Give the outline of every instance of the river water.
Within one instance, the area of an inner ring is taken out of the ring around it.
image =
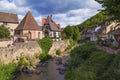
[[[59,68],[60,70],[60,68],[64,68],[66,67],[62,64],[57,63],[59,64],[56,63],[59,62],[57,59],[52,59],[44,63],[48,64],[47,65],[43,67],[37,67],[35,71],[31,74],[26,74],[28,73],[21,72],[21,76],[20,74],[15,80],[64,80],[64,73],[60,74]]]

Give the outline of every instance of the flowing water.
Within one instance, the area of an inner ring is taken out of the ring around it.
[[[60,74],[59,69],[59,68],[63,68],[64,66],[61,64],[56,64],[57,60],[55,59],[51,59],[53,60],[49,60],[47,63],[47,66],[43,67],[39,67],[35,69],[37,70],[35,71],[31,74],[27,74],[22,72],[21,75],[20,75],[14,80],[64,80],[64,74]],[[39,73],[40,72],[42,73]]]

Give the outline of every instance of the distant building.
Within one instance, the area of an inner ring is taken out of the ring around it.
[[[10,36],[14,36],[14,32],[17,27],[19,22],[18,19],[18,15],[16,14],[3,12],[0,12],[0,25],[3,25],[8,28],[10,32]]]
[[[60,24],[57,24],[53,21],[51,16],[46,17],[48,18],[43,18],[42,21],[43,31],[44,37],[48,37],[52,39],[57,41],[61,40],[61,34],[62,30]]]
[[[111,31],[110,31],[107,39],[111,42],[109,43],[120,48],[120,24],[117,24],[115,28]]]
[[[23,19],[18,26],[15,31],[15,35],[16,37],[14,38],[18,38],[14,40],[16,41],[22,41],[22,42],[26,41],[35,40],[42,39],[42,27],[39,26],[36,21],[32,15],[33,14],[29,11]]]

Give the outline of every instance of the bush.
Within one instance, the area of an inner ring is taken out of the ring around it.
[[[12,78],[17,69],[13,63],[6,64],[2,64],[0,61],[0,80],[12,80]]]
[[[52,46],[53,40],[48,38],[44,38],[40,40],[39,39],[38,43],[41,48],[42,48],[42,52],[39,56],[39,58],[42,62],[43,61],[47,60],[51,58],[50,54],[49,56],[48,53],[49,51]]]
[[[66,50],[68,50],[72,48],[76,43],[74,40],[70,38],[69,40],[70,44],[70,46],[69,44]]]
[[[48,60],[52,58],[51,56],[43,52],[43,54],[42,52],[39,56],[39,58],[41,61],[45,61]]]
[[[69,70],[65,75],[66,80],[119,80],[120,77],[119,76],[120,72],[119,74],[119,63],[120,57],[119,59],[117,55],[117,58],[114,60],[114,56],[115,55],[111,55],[107,53],[96,49],[95,47],[95,43],[91,42],[88,42],[84,44],[83,45],[78,47],[73,50],[72,50],[70,55],[71,57],[68,64],[69,68]],[[111,63],[112,64],[114,65],[111,66]],[[114,61],[114,63],[113,63],[113,59]],[[111,67],[110,69],[110,65]],[[116,66],[118,67],[115,67]]]
[[[9,38],[10,34],[10,31],[7,29],[9,28],[7,28],[3,25],[1,25],[0,28],[0,38]]]
[[[46,53],[48,53],[50,49],[52,46],[53,40],[48,38],[44,38],[39,40],[38,39],[38,43],[41,48],[42,48],[42,52],[43,51]]]
[[[26,57],[23,55],[21,55],[18,60],[18,65],[19,69],[23,68],[24,67],[29,67],[33,66],[33,60],[29,57],[30,56]]]
[[[56,51],[56,55],[60,55],[61,54],[61,50],[59,49],[57,50]]]

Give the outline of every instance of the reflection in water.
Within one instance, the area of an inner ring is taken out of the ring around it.
[[[62,63],[60,66],[60,64],[56,64],[57,60],[53,59],[55,60],[49,60],[46,64],[45,62],[42,66],[38,65],[36,69],[37,70],[30,74],[22,73],[21,74],[18,78],[14,79],[16,80],[64,80],[64,75],[60,74],[59,75],[59,70],[58,69],[63,67]]]

